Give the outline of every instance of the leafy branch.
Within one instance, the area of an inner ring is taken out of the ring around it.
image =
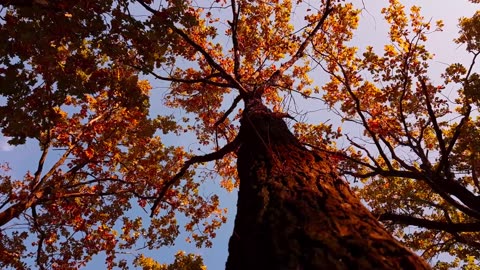
[[[234,151],[239,147],[240,143],[240,133],[235,138],[235,139],[228,143],[223,147],[217,151],[204,155],[199,156],[195,156],[186,161],[178,173],[174,175],[171,179],[166,182],[160,190],[157,195],[157,197],[153,204],[151,208],[151,218],[157,213],[159,205],[164,197],[168,190],[182,178],[190,167],[195,164],[207,162],[223,158],[226,155]]]

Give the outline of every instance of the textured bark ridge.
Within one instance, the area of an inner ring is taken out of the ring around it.
[[[351,192],[348,185],[331,170],[325,157],[304,148],[290,132],[282,118],[274,115],[259,102],[247,105],[241,123],[240,137],[242,142],[238,154],[238,169],[240,180],[240,187],[234,231],[229,243],[229,255],[226,266],[226,270],[285,269],[299,270],[318,269],[430,269],[427,264],[396,241],[369,212]]]

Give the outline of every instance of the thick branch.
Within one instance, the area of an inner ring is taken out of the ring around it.
[[[444,165],[445,167],[448,157],[448,155],[444,138],[443,137],[443,133],[437,121],[437,118],[433,109],[432,106],[428,91],[428,88],[424,80],[420,78],[419,80],[421,85],[422,91],[425,97],[425,100],[428,114],[432,122],[433,128],[436,135],[437,140],[439,144],[441,156],[442,156],[441,164],[439,165]],[[439,166],[438,170],[440,171],[442,168],[442,166]]]
[[[3,226],[11,220],[18,217],[24,211],[37,203],[37,201],[43,197],[44,191],[42,183],[44,183],[53,173],[66,159],[73,147],[72,147],[67,151],[65,152],[57,163],[40,179],[40,176],[46,156],[48,152],[48,148],[43,150],[39,163],[38,168],[35,174],[35,185],[32,189],[32,192],[29,197],[17,203],[12,205],[4,211],[0,213],[0,226]]]
[[[156,199],[153,204],[151,211],[151,217],[157,213],[158,207],[164,196],[169,189],[183,177],[191,165],[199,163],[207,162],[223,158],[226,154],[230,153],[236,150],[240,144],[239,134],[234,140],[227,144],[222,148],[215,152],[200,156],[195,156],[186,161],[178,173],[165,183],[162,188],[159,192]]]
[[[231,114],[238,104],[242,99],[242,97],[241,96],[237,96],[234,100],[232,104],[222,116],[222,117],[215,122],[214,126],[217,127],[226,120],[227,117]]]
[[[3,226],[11,220],[18,217],[20,214],[37,203],[38,201],[42,199],[46,192],[45,189],[48,185],[47,181],[55,172],[59,167],[63,165],[65,161],[76,146],[76,144],[72,144],[63,154],[59,159],[42,178],[38,180],[35,185],[31,190],[31,194],[23,200],[17,203],[12,205],[4,211],[0,213],[0,226]],[[39,162],[39,166],[37,170],[38,174],[38,177],[40,177],[41,172],[45,158],[47,153],[46,148],[43,152]],[[89,121],[85,128],[87,129],[90,128],[90,125],[104,117],[104,115],[100,115],[95,118]],[[81,136],[82,132],[77,136]]]
[[[404,215],[391,213],[383,213],[378,216],[379,221],[390,221],[396,224],[409,225],[415,226],[428,229],[435,230],[445,231],[450,233],[469,232],[480,232],[480,222],[466,223],[453,223],[438,221],[434,221],[426,219],[414,217],[408,215]]]
[[[57,168],[61,166],[64,162],[73,148],[72,146],[68,151],[65,152],[62,156],[55,164],[41,179],[32,190],[32,192],[28,198],[13,205],[8,208],[4,211],[0,213],[0,226],[3,226],[11,220],[18,217],[24,211],[37,203],[44,195],[45,191],[44,186],[45,188],[45,183],[50,176],[55,172]]]
[[[31,190],[35,190],[41,183],[41,179],[40,179],[44,164],[48,154],[48,152],[50,148],[50,142],[48,145],[44,147],[40,160],[39,160],[36,172],[34,173],[34,177],[33,184],[34,182],[33,189]]]
[[[234,57],[234,75],[237,80],[240,80],[240,76],[239,72],[240,66],[240,60],[239,49],[237,33],[238,25],[238,20],[240,12],[240,6],[239,6],[237,11],[236,1],[235,0],[231,0],[231,5],[233,21],[231,25],[230,25],[232,32],[233,53]]]
[[[216,62],[213,58],[202,46],[197,43],[191,38],[182,30],[177,27],[171,22],[166,22],[168,26],[186,42],[202,55],[211,67],[212,67],[220,73],[224,79],[230,82],[235,88],[239,90],[241,96],[247,96],[247,91],[236,79],[226,72],[226,71],[220,64]],[[138,3],[142,5],[145,9],[155,15],[160,15],[159,11],[152,8],[142,0],[137,0]]]
[[[32,209],[32,215],[34,223],[34,225],[38,233],[38,241],[37,245],[38,245],[37,249],[36,260],[37,265],[41,270],[45,270],[45,268],[42,262],[41,261],[42,257],[46,255],[43,252],[43,244],[46,237],[44,232],[38,222],[38,217],[35,206],[33,206]]]
[[[43,189],[32,194],[29,198],[22,201],[11,206],[4,211],[0,213],[0,227],[4,225],[13,219],[16,218],[27,209],[34,205],[39,199],[43,197],[44,193]]]
[[[34,5],[38,5],[44,7],[48,6],[48,2],[45,0],[0,0],[0,5],[4,6],[8,6],[11,5],[17,7],[29,7]]]
[[[203,83],[215,86],[222,87],[230,88],[235,87],[231,84],[212,81],[211,78],[220,77],[221,77],[220,73],[214,73],[207,76],[203,78],[193,79],[187,79],[171,77],[166,77],[159,75],[156,73],[152,71],[147,71],[138,66],[137,66],[126,64],[134,68],[144,72],[148,72],[151,75],[160,80],[179,83],[185,83],[190,84],[199,83]]]
[[[459,184],[454,182],[455,183],[448,182],[436,175],[422,171],[409,171],[390,169],[392,170],[385,170],[381,168],[376,168],[371,171],[364,173],[350,172],[346,172],[347,174],[361,178],[367,178],[379,175],[385,177],[398,177],[418,180],[423,181],[427,184],[439,195],[447,202],[457,209],[474,218],[480,219],[480,213],[475,206],[475,202],[478,206],[478,199],[472,194],[468,195],[469,191],[465,189],[459,190],[461,187],[455,186]],[[451,194],[459,199],[458,200],[451,197]]]
[[[208,52],[202,47],[196,43],[184,32],[180,29],[176,27],[173,25],[169,26],[180,36],[188,43],[204,56],[208,63],[214,68],[221,73],[224,78],[225,79],[229,81],[234,87],[238,89],[241,95],[246,96],[247,92],[239,82],[224,70],[222,66],[216,62]]]
[[[367,156],[370,160],[376,167],[377,168],[381,168],[381,166],[370,152],[367,148],[357,143],[347,135],[346,136],[347,140],[354,146],[357,148],[362,150]],[[370,168],[374,168],[373,166]]]

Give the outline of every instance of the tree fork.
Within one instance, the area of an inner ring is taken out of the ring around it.
[[[431,269],[425,262],[394,239],[352,193],[347,183],[337,176],[325,156],[304,148],[289,130],[282,118],[277,116],[257,100],[248,103],[241,120],[240,139],[241,145],[238,151],[238,170],[240,181],[237,214],[233,233],[229,243],[229,255],[226,266],[226,270],[249,269],[420,269]]]

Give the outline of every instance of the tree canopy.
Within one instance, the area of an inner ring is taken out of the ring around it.
[[[132,264],[147,269],[201,269],[203,260],[199,256],[178,252],[172,265],[163,265],[143,255],[141,250],[154,249],[173,244],[182,230],[197,247],[210,246],[218,228],[226,221],[226,213],[217,194],[205,194],[199,191],[218,177],[220,186],[231,192],[240,185],[236,165],[240,119],[248,100],[261,99],[277,118],[290,119],[290,128],[305,147],[323,153],[339,174],[352,183],[358,196],[399,240],[441,269],[460,267],[478,269],[480,253],[480,148],[479,95],[480,77],[474,63],[480,51],[480,13],[460,19],[457,43],[471,55],[471,63],[450,63],[442,74],[433,74],[428,66],[435,57],[426,47],[430,33],[443,29],[442,21],[432,22],[422,17],[420,7],[413,6],[408,9],[398,0],[389,0],[382,12],[390,27],[384,48],[356,48],[352,41],[363,11],[361,3],[337,0],[304,1],[220,0],[202,2],[183,0],[154,1],[150,0],[65,1],[59,0],[0,0],[0,129],[11,145],[22,145],[29,139],[38,142],[41,153],[36,166],[19,178],[12,177],[8,161],[2,164],[0,179],[0,266],[21,269],[34,266],[43,269],[74,269],[85,265],[96,255],[105,251],[107,267],[129,268]],[[317,102],[319,108],[328,107],[341,121],[351,123],[353,132],[330,123],[306,121],[297,109],[305,99]],[[171,142],[185,138],[195,141],[195,148]],[[164,91],[162,100],[150,100],[153,91]],[[163,80],[167,89],[151,88]]]

